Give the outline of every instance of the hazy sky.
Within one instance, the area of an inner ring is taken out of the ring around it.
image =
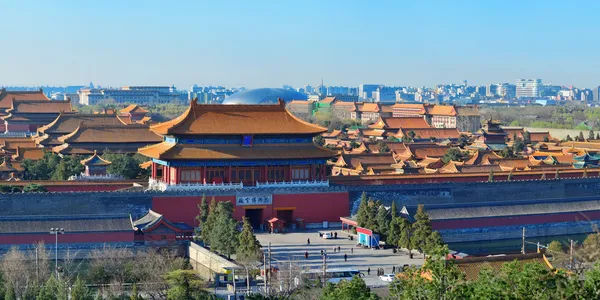
[[[258,87],[276,87],[286,84],[300,86],[308,83],[316,86],[323,77],[326,85],[357,85],[361,83],[420,86],[441,83],[459,83],[466,79],[473,84],[512,82],[517,78],[538,77],[549,83],[590,87],[600,85],[600,55],[598,35],[600,31],[600,1],[403,1],[297,0],[247,1],[42,1],[6,0],[1,5],[0,85],[77,85],[92,82],[98,85],[161,85],[174,84],[179,88],[186,88],[193,84]]]

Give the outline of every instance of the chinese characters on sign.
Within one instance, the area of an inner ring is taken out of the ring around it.
[[[250,195],[252,196],[246,195],[242,196],[238,195],[237,197],[236,195],[236,205],[238,206],[251,205],[271,205],[272,203],[272,195]]]

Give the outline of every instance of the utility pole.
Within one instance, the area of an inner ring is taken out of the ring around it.
[[[288,288],[288,294],[290,293],[292,289],[291,284],[292,286],[292,259],[290,255],[289,266],[289,271]]]
[[[268,296],[267,285],[267,253],[265,252],[263,253],[263,257],[264,265],[263,263],[264,281],[264,286],[265,292]]]
[[[524,254],[526,253],[525,248],[525,235],[526,231],[524,226],[523,228],[522,231],[522,246],[521,253]]]
[[[237,299],[237,292],[235,278],[235,268],[233,268],[232,271],[232,277],[233,287],[234,299]]]
[[[271,262],[271,255],[272,257],[271,248],[271,242],[269,242],[268,247],[268,272],[266,275],[268,278],[267,295],[270,295],[270,286],[272,278],[271,275],[272,271]]]
[[[327,255],[326,252],[323,256],[323,268],[322,266],[323,272],[323,287],[325,287],[327,282],[327,277],[326,273],[327,268],[326,257],[327,259]]]
[[[39,281],[39,268],[38,255],[39,245],[40,244],[36,245],[35,253],[36,257],[36,279],[38,283]]]
[[[570,267],[572,271],[573,268],[573,241],[571,238],[570,243]]]
[[[58,235],[60,234],[64,234],[65,232],[64,228],[51,228],[49,233],[55,235],[55,268],[56,278],[58,279],[59,274],[58,269]]]

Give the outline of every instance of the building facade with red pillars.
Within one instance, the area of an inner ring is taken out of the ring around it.
[[[268,219],[276,218],[285,222],[285,226],[301,228],[308,224],[339,221],[339,217],[349,215],[349,194],[341,188],[329,186],[327,175],[327,161],[335,156],[337,152],[315,145],[313,138],[328,129],[298,119],[287,110],[283,101],[279,99],[277,104],[250,104],[218,105],[198,104],[196,100],[191,101],[189,108],[180,116],[167,122],[151,125],[150,130],[163,137],[163,142],[139,149],[139,153],[152,159],[152,169],[149,184],[150,189],[166,191],[192,191],[199,196],[153,197],[152,210],[172,222],[182,222],[195,227],[195,218],[199,213],[198,207],[204,194],[209,203],[214,195],[216,201],[228,201],[234,204],[234,217],[239,220],[246,216],[255,227],[263,226]]]

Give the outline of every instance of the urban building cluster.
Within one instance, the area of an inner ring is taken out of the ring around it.
[[[600,86],[591,89],[545,83],[540,79],[517,79],[513,82],[506,82],[483,85],[469,85],[466,80],[459,84],[439,84],[433,87],[391,86],[380,84],[361,84],[357,87],[341,86],[326,86],[322,81],[318,86],[305,85],[299,88],[295,88],[289,85],[283,85],[282,90],[292,90],[303,95],[299,100],[320,101],[327,97],[333,97],[343,102],[372,102],[384,104],[403,103],[425,103],[465,105],[474,104],[507,104],[522,105],[526,104],[541,105],[557,105],[571,101],[576,101],[587,104],[594,104],[599,103]],[[183,103],[197,98],[199,102],[208,104],[221,103],[228,97],[246,89],[242,87],[238,88],[230,88],[222,86],[202,86],[194,85],[187,90],[178,90],[173,86],[139,86],[105,87],[95,86],[91,83],[87,86],[43,87],[47,97],[53,100],[68,100],[83,105],[94,105],[100,103],[135,103],[141,105],[150,105],[172,103]],[[8,87],[9,90],[18,90],[25,91],[35,89],[28,87]]]
[[[579,101],[587,104],[598,103],[598,94],[600,86],[593,89],[547,84],[543,83],[541,79],[517,79],[513,83],[509,82],[483,85],[469,85],[466,80],[461,84],[441,84],[434,87],[388,86],[380,84],[360,84],[358,88],[334,86],[328,87],[321,84],[313,89],[309,84],[295,90],[307,94],[310,101],[318,101],[328,96],[334,96],[341,101],[348,102],[407,103],[417,102],[421,103],[472,104],[492,104],[496,103],[513,104],[555,105],[563,101]],[[294,89],[290,86],[285,85],[283,89]]]
[[[269,104],[257,104],[262,98],[227,104],[206,104],[195,98],[180,116],[161,123],[153,123],[142,106],[134,104],[115,110],[104,110],[91,114],[82,114],[73,109],[69,100],[52,101],[41,91],[3,91],[0,95],[0,104],[3,108],[4,133],[0,134],[0,149],[3,159],[0,169],[3,186],[22,186],[31,183],[21,177],[23,162],[41,160],[47,152],[57,153],[61,158],[76,157],[86,171],[69,182],[57,180],[36,182],[50,191],[42,197],[53,205],[28,206],[8,204],[0,217],[0,222],[26,222],[30,216],[51,219],[55,226],[66,228],[63,243],[80,245],[117,244],[171,245],[190,239],[197,224],[198,207],[203,196],[232,203],[234,219],[248,218],[255,228],[312,228],[341,226],[340,218],[352,214],[357,194],[364,191],[392,201],[400,199],[409,217],[417,203],[422,203],[431,211],[434,228],[439,229],[445,241],[460,241],[474,236],[461,234],[466,230],[497,231],[497,235],[479,238],[499,239],[516,231],[501,222],[516,208],[495,211],[498,221],[479,224],[470,219],[449,221],[447,214],[438,213],[440,201],[448,208],[468,204],[460,195],[480,193],[497,181],[522,190],[552,180],[585,180],[576,184],[581,187],[589,180],[593,185],[600,170],[600,139],[590,133],[572,140],[558,141],[547,132],[531,132],[522,128],[506,127],[492,119],[482,122],[477,106],[469,106],[416,103],[346,102],[330,96],[317,101],[289,99],[288,104],[281,99]],[[112,153],[135,154],[148,158],[140,167],[148,169],[149,177],[129,181],[109,176],[107,168],[115,163],[101,156],[107,150]],[[527,210],[546,217],[560,212],[564,215],[559,224],[547,217],[544,222],[559,227],[577,217],[569,211],[541,204]],[[330,130],[302,119],[317,115],[329,115],[334,118],[355,120],[353,124]],[[74,225],[89,222],[118,222],[115,232],[90,227],[93,232],[78,232]],[[15,193],[6,196],[7,202],[38,201],[35,194]],[[31,244],[42,233],[30,231],[19,229],[21,245]],[[513,222],[511,226],[534,226],[537,221],[525,216]],[[546,203],[541,191],[527,194],[536,199],[517,199]],[[581,203],[589,210],[600,210],[599,203],[591,204]],[[480,205],[493,207],[501,204],[479,199]],[[454,193],[447,186],[451,183],[464,190]],[[473,211],[473,219],[486,217],[482,211]],[[7,238],[0,241],[4,246],[16,243]],[[531,186],[522,185],[524,180],[532,181]],[[0,234],[17,234],[9,230]]]

